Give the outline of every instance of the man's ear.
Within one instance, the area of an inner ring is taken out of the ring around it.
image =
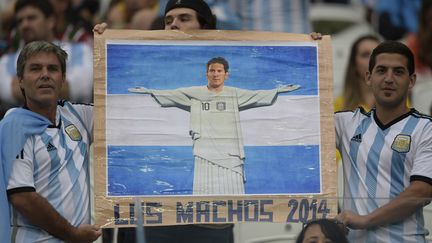
[[[21,89],[23,89],[23,78],[21,77],[16,77],[17,81],[18,79],[18,84]]]
[[[365,80],[363,81],[365,81],[367,86],[370,86],[371,84],[371,73],[368,71],[367,71],[365,76]]]
[[[409,89],[411,90],[415,84],[416,82],[416,75],[414,72],[411,76],[410,74],[409,81]]]

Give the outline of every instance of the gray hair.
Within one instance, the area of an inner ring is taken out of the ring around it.
[[[25,46],[21,51],[18,58],[17,63],[17,75],[19,78],[23,78],[25,65],[28,59],[33,56],[41,52],[46,53],[52,53],[56,55],[60,63],[62,74],[64,78],[66,74],[66,62],[68,55],[65,51],[58,46],[50,42],[44,41],[34,41],[25,45]]]

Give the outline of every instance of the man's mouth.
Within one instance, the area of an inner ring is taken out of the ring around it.
[[[40,85],[38,88],[41,89],[51,89],[55,88],[51,85],[45,84]]]

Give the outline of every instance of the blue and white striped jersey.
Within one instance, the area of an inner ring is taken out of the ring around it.
[[[401,193],[414,180],[421,180],[432,184],[432,118],[422,115],[413,109],[409,112],[386,125],[381,124],[377,118],[374,109],[368,113],[360,108],[352,112],[340,112],[335,114],[336,128],[336,140],[337,146],[342,156],[344,172],[344,198],[343,209],[352,211],[364,216],[386,204]],[[424,242],[428,230],[424,228],[423,211],[419,210],[400,223],[378,228],[374,230],[351,230],[349,237],[352,242]]]
[[[93,107],[89,105],[78,105],[67,102],[60,102],[57,107],[56,126],[49,126],[45,132],[39,135],[34,135],[28,138],[21,153],[17,157],[13,164],[8,186],[8,194],[23,191],[35,191],[44,198],[66,219],[74,226],[90,223],[89,178],[89,148],[92,141],[93,125]],[[60,241],[39,228],[33,225],[11,206],[11,214],[12,236],[13,242],[60,242]]]

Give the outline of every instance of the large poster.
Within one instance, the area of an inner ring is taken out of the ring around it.
[[[136,224],[136,203],[141,204],[145,225],[163,225],[193,223],[225,223],[249,221],[284,222],[304,222],[313,218],[327,217],[336,214],[335,198],[336,188],[334,153],[334,138],[331,103],[331,54],[328,36],[317,42],[311,40],[309,36],[280,33],[221,31],[170,32],[164,31],[108,31],[95,39],[95,90],[97,122],[95,126],[95,182],[97,222],[106,227],[126,226]],[[223,70],[227,74],[222,78],[210,74],[212,60],[220,63],[226,61]],[[223,89],[217,92],[209,91],[210,82],[224,82]]]

